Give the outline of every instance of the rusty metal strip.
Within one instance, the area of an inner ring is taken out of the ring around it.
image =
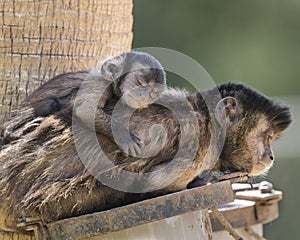
[[[47,225],[51,238],[56,239],[74,240],[87,238],[97,236],[108,233],[123,230],[132,227],[183,214],[185,213],[209,208],[211,206],[215,206],[234,201],[234,196],[231,187],[230,181],[226,181],[218,183],[191,189],[147,200],[122,207],[106,211],[82,216],[63,220],[51,223]]]
[[[243,240],[243,239],[239,234],[228,221],[218,209],[214,207],[211,207],[210,209],[211,211],[218,220],[224,227],[231,236],[236,240]]]
[[[258,223],[255,213],[256,213],[255,208],[255,202],[243,200],[235,200],[234,202],[227,204],[224,205],[219,208],[219,212],[220,210],[224,216],[230,223],[234,228],[238,228],[243,227],[250,226],[254,225]],[[210,212],[210,217],[213,231],[220,231],[224,230],[224,227],[215,216],[211,213]]]

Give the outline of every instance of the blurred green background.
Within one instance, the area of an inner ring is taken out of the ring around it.
[[[284,198],[280,205],[280,218],[265,227],[265,237],[272,240],[287,239],[297,239],[298,233],[298,225],[300,212],[297,205],[300,195],[297,180],[300,170],[300,150],[298,137],[300,133],[300,128],[296,120],[300,118],[300,84],[299,80],[300,70],[300,1],[296,0],[281,1],[277,0],[252,1],[230,0],[225,1],[213,0],[134,0],[134,48],[145,47],[161,47],[170,48],[186,54],[193,58],[207,70],[217,84],[230,81],[244,83],[262,92],[267,95],[283,101],[291,105],[293,109],[295,121],[291,129],[274,146],[277,158],[275,164],[266,179],[272,181],[275,187],[284,192]],[[168,80],[168,85],[177,85],[185,88],[185,82],[172,76]]]

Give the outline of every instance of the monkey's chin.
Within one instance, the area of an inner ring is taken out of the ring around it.
[[[268,161],[264,160],[260,160],[258,163],[254,164],[254,165],[251,171],[248,175],[251,176],[259,176],[266,175],[270,169],[273,165],[273,161],[267,160]]]
[[[126,98],[124,95],[123,100],[123,102],[128,106],[131,108],[136,109],[143,109],[148,107],[150,105],[147,103],[141,103],[137,100],[130,96],[126,96]]]

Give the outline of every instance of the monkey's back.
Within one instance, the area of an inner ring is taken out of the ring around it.
[[[0,223],[3,229],[15,229],[17,220],[21,216],[38,216],[43,218],[45,222],[111,208],[130,203],[145,198],[145,194],[132,194],[116,190],[101,184],[86,168],[78,154],[78,146],[75,146],[72,128],[62,120],[53,115],[42,118],[40,124],[32,131],[27,133],[19,139],[4,146],[0,153],[0,187],[2,194],[0,198],[2,203],[0,207],[0,215],[4,222]],[[181,137],[181,131],[179,122],[171,111],[164,107],[155,104],[146,109],[136,111],[131,118],[130,129],[144,141],[150,153],[158,150],[158,154],[144,158],[126,156],[115,143],[105,136],[100,134],[97,135],[97,142],[95,142],[90,129],[83,127],[78,139],[76,139],[77,143],[97,165],[105,155],[115,165],[123,169],[139,173],[157,170],[172,160],[177,151]],[[182,189],[200,173],[203,160],[209,143],[209,139],[201,139],[195,157],[189,169],[182,169],[181,164],[173,165],[174,173],[179,173],[185,170],[185,174],[173,184],[170,188],[166,187],[157,191],[157,194]],[[166,129],[167,139],[162,146],[160,141],[152,143],[149,130],[153,124],[160,124]],[[200,121],[199,132],[189,128],[190,124],[187,120],[185,127],[187,132],[191,132],[193,137],[207,130],[208,126]],[[166,176],[155,176],[152,181],[161,182]],[[172,100],[173,93],[169,95],[169,101],[178,101],[178,95]],[[99,143],[104,151],[99,154]],[[119,171],[106,171],[110,174],[115,174]],[[186,101],[186,96],[182,93],[182,101]],[[192,149],[186,148],[186,153]],[[187,144],[193,145],[193,141]]]

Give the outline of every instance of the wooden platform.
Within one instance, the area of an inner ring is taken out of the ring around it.
[[[111,210],[76,217],[50,223],[43,227],[41,223],[37,221],[23,223],[23,230],[28,230],[35,233],[35,240],[47,239],[48,237],[52,239],[77,240],[86,239],[97,239],[97,237],[105,235],[105,239],[109,239],[110,234],[136,228],[140,226],[145,226],[154,223],[154,227],[159,221],[166,221],[166,223],[174,223],[175,219],[189,213],[197,215],[192,215],[196,220],[200,218],[202,227],[203,234],[211,232],[211,227],[207,210],[210,206],[217,206],[234,201],[234,194],[232,190],[230,180],[218,183],[194,188],[162,196]],[[200,234],[200,229],[195,228],[195,234]],[[167,226],[163,229],[167,232]],[[206,218],[208,223],[204,223]],[[200,209],[204,212],[199,213]],[[24,240],[31,239],[29,238],[24,238]],[[5,240],[12,238],[4,238]]]
[[[38,220],[30,219],[21,225],[21,230],[29,232],[17,233],[0,232],[0,239],[7,240],[37,240],[48,239],[79,240],[98,240],[96,239],[115,240],[162,239],[167,240],[179,239],[183,240],[196,239],[201,239],[205,240],[212,239],[231,239],[228,233],[212,213],[208,212],[209,207],[217,207],[218,205],[219,210],[230,223],[241,235],[247,239],[254,235],[262,237],[263,233],[263,224],[270,222],[277,218],[279,213],[278,208],[278,202],[282,197],[282,192],[273,190],[269,193],[262,193],[256,189],[249,189],[243,185],[238,185],[238,190],[234,192],[231,184],[229,180],[225,181],[182,191],[139,202],[133,204],[110,210],[62,220],[50,223],[44,226]]]

